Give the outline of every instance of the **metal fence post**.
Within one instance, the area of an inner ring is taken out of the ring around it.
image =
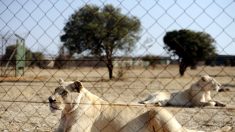
[[[17,47],[16,58],[16,67],[15,74],[16,78],[18,76],[22,76],[24,75],[25,59],[25,47],[24,40],[17,40],[16,43]]]

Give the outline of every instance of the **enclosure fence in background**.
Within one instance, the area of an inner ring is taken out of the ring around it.
[[[68,81],[80,80],[85,88],[109,103],[104,105],[122,106],[123,110],[132,109],[149,109],[156,106],[139,105],[139,102],[149,95],[156,92],[170,92],[183,91],[199,80],[202,75],[208,74],[220,83],[222,88],[219,92],[211,91],[212,99],[225,103],[226,107],[185,107],[181,106],[173,107],[166,107],[182,125],[188,128],[198,130],[213,131],[225,126],[235,127],[235,100],[234,96],[235,88],[235,51],[235,4],[234,0],[223,1],[219,0],[198,1],[190,0],[186,1],[178,0],[91,0],[68,0],[64,1],[50,0],[0,0],[0,7],[0,131],[53,131],[58,127],[61,117],[59,112],[54,113],[50,111],[48,99],[59,85],[59,78]],[[140,113],[132,111],[136,116]]]

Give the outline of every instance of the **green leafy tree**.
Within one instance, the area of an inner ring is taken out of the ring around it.
[[[11,61],[12,61],[11,65],[13,63],[15,66],[15,61],[13,62],[12,60],[16,60],[15,56],[15,53],[13,52],[17,52],[15,51],[16,49],[16,45],[9,45],[11,46],[7,46],[5,50],[5,54],[3,55],[2,60],[5,62],[3,63],[7,63],[7,61]],[[14,55],[12,55],[13,53],[14,53]],[[11,58],[11,60],[9,59]],[[12,58],[11,57],[12,56]]]
[[[15,65],[16,63],[16,51],[17,45],[9,45],[11,46],[7,46],[5,52],[4,56],[3,57],[3,61],[4,59],[7,64],[7,61],[10,61],[10,64]],[[26,47],[26,53],[25,57],[26,61],[26,65],[29,65],[29,60],[33,59],[32,58],[32,52],[28,49]]]
[[[66,47],[71,55],[75,53],[79,54],[85,51],[90,53],[90,54],[100,58],[106,65],[108,69],[109,73],[109,78],[112,79],[113,75],[112,76],[113,68],[113,58],[114,54],[118,51],[122,51],[128,52],[133,50],[135,44],[139,37],[138,34],[140,30],[140,21],[135,17],[130,17],[122,14],[120,8],[115,8],[111,5],[106,5],[102,8],[94,5],[86,5],[73,13],[69,19],[64,28],[64,33],[61,37],[61,41],[63,42],[64,47]]]
[[[30,66],[37,66],[41,68],[44,68],[48,65],[49,61],[50,60],[45,59],[45,57],[43,53],[41,52],[35,51],[37,52],[31,52],[32,56],[33,57],[29,60],[31,61]]]
[[[163,39],[164,43],[165,43],[165,47],[164,47],[168,52],[178,56],[180,64],[179,65],[179,71],[181,76],[183,76],[188,66],[192,67],[196,67],[198,61],[203,61],[214,56],[215,56],[215,48],[213,44],[214,44],[215,40],[208,34],[204,32],[197,32],[185,29],[181,29],[183,30],[176,30],[168,32],[166,34]]]
[[[38,52],[33,52],[27,48],[26,49],[25,57],[26,61],[25,59],[26,63],[26,66],[34,66],[32,65],[40,66],[39,63],[39,61],[43,61],[45,58],[43,54],[44,53]],[[5,52],[4,57],[3,55],[2,60],[5,62],[3,63],[7,63],[9,60],[11,65],[15,65],[16,63],[16,51],[17,45],[9,45],[11,46],[7,46]]]

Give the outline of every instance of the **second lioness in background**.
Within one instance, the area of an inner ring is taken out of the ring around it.
[[[212,100],[211,93],[211,91],[219,91],[221,84],[218,82],[213,78],[208,75],[205,75],[201,77],[196,83],[192,84],[190,88],[183,91],[176,92],[172,93],[164,92],[158,92],[150,95],[142,101],[138,102],[140,103],[147,104],[155,104],[159,106],[164,106],[168,105],[173,106],[185,106],[189,107],[198,106],[220,106],[224,107],[226,105],[218,101]]]

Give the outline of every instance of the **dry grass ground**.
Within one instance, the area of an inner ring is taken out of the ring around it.
[[[111,102],[125,104],[132,103],[136,103],[149,93],[165,90],[172,91],[181,90],[187,88],[201,76],[199,75],[208,74],[214,77],[225,87],[230,89],[230,91],[218,93],[213,93],[213,97],[228,104],[227,108],[190,108],[168,107],[169,110],[174,113],[176,117],[183,125],[192,129],[199,129],[212,131],[220,127],[227,125],[235,127],[235,99],[234,95],[235,91],[235,67],[200,67],[196,70],[192,70],[188,69],[184,77],[180,77],[178,73],[178,66],[157,66],[159,67],[146,69],[144,68],[136,68],[125,70],[124,68],[121,78],[117,79],[117,78],[110,81],[108,79],[108,73],[106,68],[79,68],[63,69],[59,70],[55,69],[36,69],[38,68],[30,69],[32,68],[26,69],[25,76],[28,80],[18,79],[19,81],[15,82],[10,79],[4,81],[0,83],[0,131],[52,131],[58,124],[60,116],[60,113],[53,114],[49,111],[47,99],[54,89],[58,84],[57,79],[62,78],[65,80],[80,80],[84,83],[85,87],[92,91],[95,94]],[[118,75],[120,69],[114,69],[114,75]],[[35,78],[41,78],[39,80]]]

